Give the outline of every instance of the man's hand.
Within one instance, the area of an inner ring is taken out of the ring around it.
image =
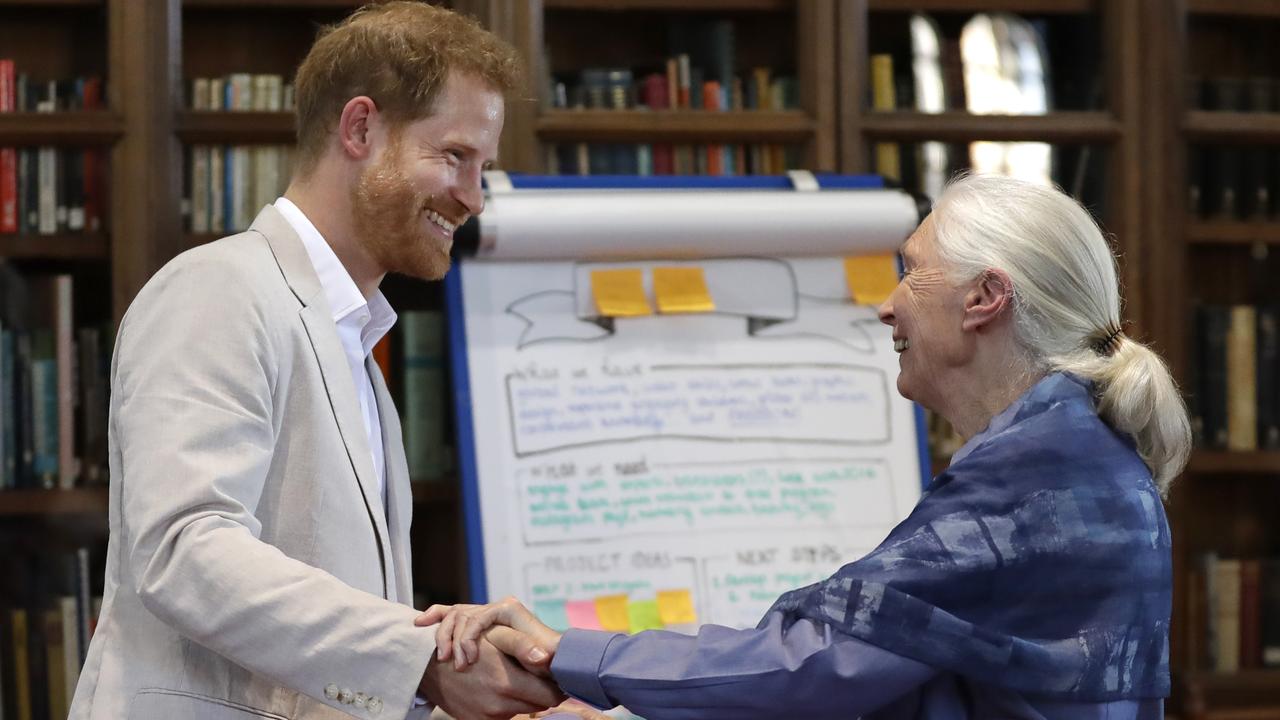
[[[558,704],[566,697],[553,683],[535,676],[523,669],[487,640],[481,639],[476,643],[476,660],[463,670],[459,670],[433,656],[420,683],[420,693],[459,720],[507,720],[515,715],[540,711]]]
[[[535,672],[548,666],[558,647],[561,635],[537,620],[533,614],[513,597],[509,597],[500,602],[487,605],[434,605],[415,619],[415,625],[424,626],[439,623],[436,637],[439,661],[454,659],[455,668],[459,670],[476,661],[480,639],[497,626],[504,626],[517,632],[503,632],[487,635],[492,642],[517,659],[528,669]]]

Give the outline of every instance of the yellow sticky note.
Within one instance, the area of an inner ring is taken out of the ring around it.
[[[593,296],[598,310],[604,317],[628,317],[650,315],[652,310],[644,291],[642,270],[638,268],[623,268],[625,269],[594,270],[590,273]]]
[[[898,283],[899,279],[895,254],[852,256],[844,258],[846,277],[851,297],[859,304],[879,305],[887,299]]]
[[[677,267],[656,267],[653,271],[653,287],[659,313],[689,313],[710,312],[715,310],[715,304],[709,293],[702,268],[694,266],[681,266]]]
[[[696,623],[697,619],[690,592],[686,590],[668,590],[658,592],[657,602],[661,619],[664,625],[670,625]]]
[[[657,600],[644,600],[642,601],[635,601],[628,604],[628,619],[631,633],[635,633],[650,629],[661,629],[664,625],[661,619]]]
[[[595,599],[596,608],[601,628],[606,631],[625,632],[630,631],[630,621],[628,611],[628,603],[626,594],[600,596]]]

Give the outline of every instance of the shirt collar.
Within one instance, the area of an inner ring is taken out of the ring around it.
[[[361,328],[360,339],[366,356],[394,324],[398,317],[380,290],[376,290],[367,301],[344,266],[315,226],[293,202],[284,197],[279,197],[274,204],[302,241],[319,280],[336,324],[345,324],[349,317]]]

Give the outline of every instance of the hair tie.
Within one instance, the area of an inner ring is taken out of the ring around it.
[[[1122,327],[1117,323],[1109,323],[1106,327],[1093,335],[1089,347],[1096,353],[1100,355],[1109,356],[1115,353],[1119,346],[1120,340],[1124,337]]]

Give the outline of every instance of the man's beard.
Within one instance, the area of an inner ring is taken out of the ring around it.
[[[431,196],[416,192],[410,180],[397,161],[399,154],[398,143],[392,143],[379,163],[362,171],[352,192],[353,224],[358,240],[383,269],[426,280],[437,280],[445,276],[450,266],[449,250],[445,242],[424,226]]]

